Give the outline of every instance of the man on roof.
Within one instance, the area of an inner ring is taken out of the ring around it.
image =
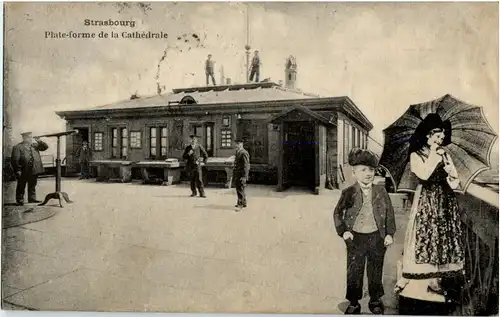
[[[259,52],[257,49],[254,53],[254,57],[252,59],[250,70],[250,76],[249,81],[252,82],[255,75],[255,82],[259,82],[260,68],[261,63],[260,61]]]
[[[207,59],[205,62],[206,83],[207,87],[209,84],[209,77],[211,77],[213,85],[216,86],[216,82],[214,76],[214,68],[215,60],[214,62],[211,58],[212,56],[210,53],[207,57]]]

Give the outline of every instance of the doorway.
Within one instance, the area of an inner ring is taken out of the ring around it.
[[[284,124],[285,131],[285,140],[283,145],[284,153],[284,162],[287,166],[285,173],[287,174],[285,178],[289,186],[302,187],[313,189],[315,188],[315,122],[305,121],[300,122],[288,122]]]
[[[214,123],[208,123],[206,124],[205,125],[204,146],[206,150],[209,157],[213,157],[214,155],[214,132],[213,134],[214,128]]]
[[[214,157],[214,122],[207,122],[202,124],[192,124],[191,129],[192,133],[200,137],[200,143],[206,150],[209,157]]]

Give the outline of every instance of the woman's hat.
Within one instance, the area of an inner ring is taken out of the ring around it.
[[[348,162],[350,166],[363,165],[370,166],[375,168],[378,167],[378,162],[379,160],[377,156],[372,152],[370,150],[358,148],[353,148],[350,152],[348,156]]]
[[[451,139],[452,129],[450,120],[443,121],[438,114],[434,113],[429,113],[424,119],[417,127],[411,139],[413,147],[420,147],[427,143],[427,136],[431,130],[439,128],[444,130],[444,134],[445,136],[441,145],[445,146],[451,143]]]

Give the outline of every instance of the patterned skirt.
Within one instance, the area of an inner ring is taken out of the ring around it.
[[[464,264],[464,250],[462,232],[462,226],[456,197],[452,190],[447,190],[440,184],[423,185],[419,184],[416,190],[409,218],[405,239],[403,259],[403,277],[410,279],[424,279],[442,277],[463,273]]]

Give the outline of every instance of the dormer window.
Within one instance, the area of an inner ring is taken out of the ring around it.
[[[181,99],[180,104],[197,104],[196,100],[191,96],[186,96]]]

